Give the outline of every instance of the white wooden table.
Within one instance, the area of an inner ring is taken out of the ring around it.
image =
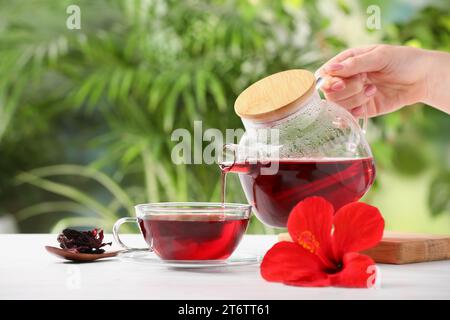
[[[276,283],[268,283],[259,276],[259,266],[255,265],[212,270],[177,270],[151,267],[147,265],[120,261],[115,258],[93,263],[76,264],[63,261],[47,253],[44,249],[44,245],[57,245],[55,235],[42,234],[38,235],[10,234],[12,235],[0,235],[0,299],[359,299],[450,299],[450,261],[432,262],[399,266],[391,265],[379,265],[381,272],[381,287],[371,289],[317,288],[291,287]],[[263,254],[276,240],[275,236],[245,236],[238,250]],[[142,244],[141,235],[125,235],[123,239],[136,244]],[[111,235],[107,235],[105,240],[112,241]]]

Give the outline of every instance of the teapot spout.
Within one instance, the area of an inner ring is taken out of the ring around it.
[[[222,148],[222,152],[220,156],[219,155],[219,159],[218,163],[222,171],[226,171],[232,168],[236,161],[237,157],[237,153],[239,148],[239,144],[224,144]]]
[[[223,145],[221,158],[220,156],[219,160],[219,164],[222,169],[228,167],[232,167],[236,163],[244,162],[255,163],[259,162],[262,163],[267,163],[273,160],[278,160],[280,157],[280,151],[281,145],[273,145],[255,142],[249,142],[244,144],[227,144]]]

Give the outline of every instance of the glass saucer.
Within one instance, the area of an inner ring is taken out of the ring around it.
[[[127,250],[118,254],[118,258],[122,261],[129,262],[143,263],[154,266],[177,268],[211,268],[243,266],[258,264],[261,262],[262,257],[253,254],[245,253],[235,253],[226,260],[162,260],[153,252],[146,250]]]

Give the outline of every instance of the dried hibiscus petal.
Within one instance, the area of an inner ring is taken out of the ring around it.
[[[72,252],[79,253],[96,253],[94,254],[102,253],[105,251],[102,247],[113,244],[111,242],[107,243],[103,243],[103,239],[104,237],[102,229],[95,229],[88,231],[79,231],[72,229],[64,229],[61,234],[58,235],[57,240],[60,244],[61,248]]]

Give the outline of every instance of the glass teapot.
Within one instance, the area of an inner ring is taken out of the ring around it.
[[[288,70],[268,76],[253,84],[241,93],[235,103],[235,112],[240,116],[246,131],[238,145],[226,144],[220,166],[223,171],[237,173],[248,201],[253,207],[256,215],[264,224],[274,227],[286,227],[289,214],[294,206],[300,201],[309,196],[321,196],[331,202],[336,210],[348,203],[359,200],[372,185],[375,175],[375,167],[370,148],[364,135],[367,116],[361,126],[347,110],[336,104],[321,99],[317,90],[316,79],[311,72],[304,70]]]

